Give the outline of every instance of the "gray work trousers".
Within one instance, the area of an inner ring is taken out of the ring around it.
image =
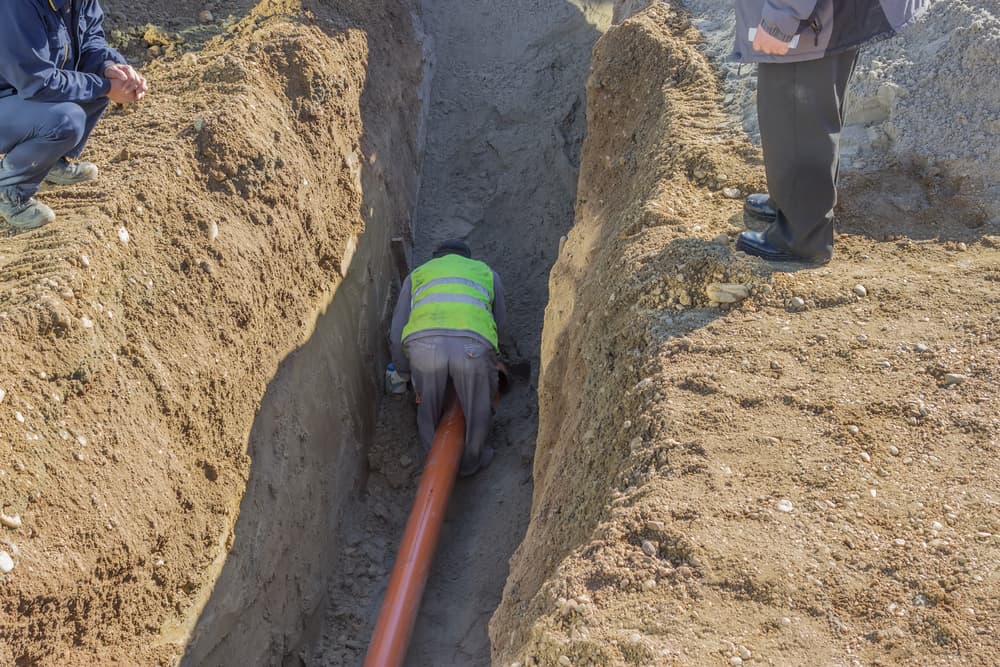
[[[410,363],[411,379],[419,401],[417,417],[419,434],[426,451],[430,449],[438,423],[442,416],[449,378],[453,384],[464,413],[466,424],[465,446],[460,471],[460,475],[471,475],[492,458],[493,450],[484,446],[493,418],[493,400],[498,388],[498,372],[496,366],[496,353],[491,345],[470,337],[443,335],[432,335],[404,341],[404,349]]]
[[[760,63],[758,69],[757,110],[769,193],[772,207],[777,211],[777,218],[766,231],[767,241],[775,247],[805,258],[829,258],[832,253],[834,209],[837,199],[840,135],[843,126],[846,90],[857,60],[858,50],[854,49],[819,59],[801,62]]]

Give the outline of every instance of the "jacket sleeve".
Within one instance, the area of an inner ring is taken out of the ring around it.
[[[402,333],[410,317],[410,307],[411,279],[408,275],[402,284],[392,320],[390,334],[390,350],[393,363],[399,372],[410,372],[409,363],[402,346]]]
[[[19,96],[27,100],[45,102],[87,102],[106,96],[110,88],[110,81],[94,74],[61,69],[57,64],[49,59],[48,36],[44,22],[33,3],[9,1],[0,2],[0,75],[16,89]]]
[[[85,31],[81,44],[81,51],[79,65],[79,71],[103,76],[106,63],[111,62],[122,64],[126,64],[126,59],[116,50],[108,46],[103,26],[104,15],[98,0],[94,0],[85,5],[84,13]]]
[[[787,43],[791,41],[800,30],[801,22],[807,20],[812,16],[817,4],[817,0],[765,0],[762,13],[761,26],[768,34]]]
[[[498,340],[502,340],[506,330],[506,311],[504,290],[498,274],[494,270],[493,274],[494,290],[493,316],[497,327]]]

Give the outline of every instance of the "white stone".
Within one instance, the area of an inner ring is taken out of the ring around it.
[[[898,456],[900,452],[900,451],[897,447],[893,445],[888,448],[889,453],[893,456]]]
[[[15,411],[15,418],[19,423],[23,423],[25,422],[25,418],[21,412],[17,411],[16,413]]]
[[[722,192],[723,196],[730,199],[738,199],[742,197],[742,193],[738,188],[728,187],[723,187]]]
[[[738,648],[740,657],[745,661],[750,659],[752,656],[751,651],[746,647],[741,644]]]
[[[13,560],[8,552],[4,551],[0,551],[0,572],[5,574],[10,572],[14,569],[14,564]]]
[[[217,238],[219,234],[219,228],[217,222],[212,222],[209,228],[209,233],[208,235],[210,242],[214,242]]]
[[[648,556],[655,557],[657,553],[657,547],[652,542],[648,540],[644,540],[641,544],[642,551]]]
[[[130,235],[127,229],[123,226],[118,229],[117,233],[119,240],[124,244],[128,244],[130,239]]]
[[[737,656],[732,656],[729,661],[731,665],[738,666],[743,664],[743,660],[741,657]]]
[[[854,286],[853,291],[857,296],[862,297],[867,297],[867,288],[863,285],[859,284]]]
[[[0,523],[10,528],[15,529],[19,528],[22,524],[22,518],[18,515],[9,516],[4,514],[0,514]]]
[[[1,404],[4,400],[6,395],[6,391],[4,389],[0,388],[0,402]]]
[[[870,456],[867,452],[863,451],[860,453],[860,457],[866,462],[870,462],[871,461],[871,457]]]
[[[849,425],[847,428],[848,432],[852,435],[858,435],[860,431],[859,427],[855,425]]]
[[[81,253],[79,257],[80,264],[85,268],[90,267],[90,261],[89,257],[85,254]]]
[[[792,297],[789,301],[789,307],[795,309],[802,309],[805,305],[805,301],[801,297]]]
[[[794,506],[792,502],[788,498],[783,498],[776,503],[776,507],[779,511],[787,513],[792,511]]]
[[[956,385],[964,382],[967,378],[966,376],[961,374],[955,373],[949,373],[944,375],[944,381],[947,386]]]
[[[89,329],[93,327],[93,322],[89,317],[83,316],[80,320],[81,324],[85,329]]]

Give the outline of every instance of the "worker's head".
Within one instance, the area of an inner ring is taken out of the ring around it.
[[[458,239],[450,239],[441,243],[433,253],[433,258],[438,258],[450,254],[457,254],[467,258],[472,258],[472,251],[466,243]]]

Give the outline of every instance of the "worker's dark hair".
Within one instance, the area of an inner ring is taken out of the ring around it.
[[[458,239],[450,239],[441,243],[433,253],[433,257],[438,258],[450,254],[456,254],[464,256],[466,258],[472,258],[472,253],[470,247],[464,242]]]

